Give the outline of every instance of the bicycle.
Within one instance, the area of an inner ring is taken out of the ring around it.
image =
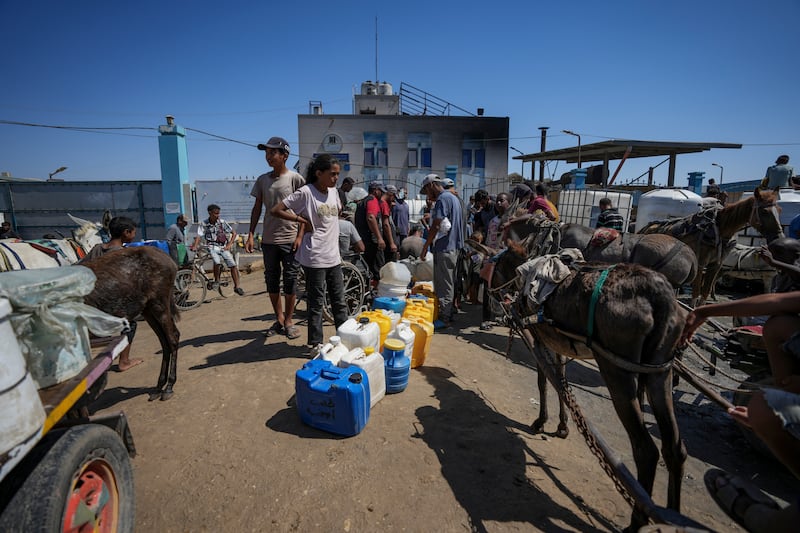
[[[223,260],[219,283],[215,282],[212,271],[210,277],[205,268],[205,264],[212,259],[207,247],[201,247],[196,252],[190,265],[179,269],[175,281],[175,300],[177,307],[181,310],[187,310],[195,308],[205,302],[208,290],[216,290],[222,298],[226,298],[233,293],[233,282],[230,271]]]
[[[341,264],[342,270],[344,293],[348,316],[354,316],[359,313],[370,300],[371,294],[369,270],[362,256],[358,254],[347,258]],[[330,294],[326,289],[322,315],[324,320],[330,323],[334,323]],[[301,267],[298,274],[297,284],[297,301],[306,300],[305,279],[304,269]]]

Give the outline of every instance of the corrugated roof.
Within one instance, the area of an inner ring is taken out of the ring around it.
[[[732,143],[697,142],[646,141],[641,140],[611,140],[587,144],[580,146],[580,162],[588,162],[621,159],[630,146],[631,152],[626,158],[656,157],[708,151],[712,149],[741,149],[743,145]],[[557,160],[577,164],[579,151],[577,146],[573,147],[516,156],[512,159],[526,161],[550,161]]]

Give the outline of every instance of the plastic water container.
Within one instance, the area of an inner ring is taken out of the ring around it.
[[[320,350],[318,357],[324,360],[329,361],[334,365],[338,364],[342,356],[351,351],[342,342],[340,336],[331,336],[328,343],[326,343]]]
[[[650,222],[658,220],[666,220],[672,218],[679,218],[697,213],[702,207],[702,197],[691,191],[683,189],[655,189],[640,196],[638,203],[636,221],[636,231],[640,230]]]
[[[357,319],[366,318],[370,321],[378,324],[380,331],[379,346],[382,346],[385,341],[388,334],[391,329],[391,319],[380,310],[376,311],[365,311],[361,313],[356,317]]]
[[[434,287],[432,281],[428,282],[419,282],[415,283],[411,290],[412,294],[418,294],[425,291],[433,293]]]
[[[384,309],[398,313],[402,315],[406,305],[405,299],[396,297],[385,297],[379,296],[374,299],[372,306],[374,310]]]
[[[387,394],[399,393],[405,390],[408,384],[411,360],[405,355],[406,346],[401,340],[395,339],[387,339],[383,346],[383,354],[386,383],[386,390]]]
[[[343,355],[339,362],[338,366],[342,368],[346,368],[350,366],[356,366],[365,371],[368,379],[370,391],[370,409],[383,398],[386,392],[386,384],[384,362],[383,356],[370,346],[365,349],[360,348],[356,348]]]
[[[3,348],[0,370],[0,403],[3,407],[3,415],[0,419],[0,455],[13,461],[14,457],[22,458],[38,441],[46,416],[45,412],[34,381],[27,369],[26,363],[9,320],[12,308],[7,298],[0,298],[0,342]],[[3,474],[12,468],[13,464],[5,463],[2,470]]]
[[[410,317],[404,320],[410,321],[410,326],[415,335],[413,351],[411,358],[411,367],[415,368],[423,365],[429,352],[431,341],[434,334],[434,327],[432,323],[419,317]]]
[[[390,319],[390,332],[396,328],[402,317],[400,313],[385,309],[380,309],[378,310]]]
[[[415,341],[415,333],[410,326],[410,322],[406,319],[402,319],[392,331],[387,335],[387,340],[392,339],[396,339],[402,341],[406,347],[405,354],[409,359],[412,359]]]
[[[404,318],[417,317],[432,323],[435,319],[433,304],[429,302],[420,300],[409,300],[403,315]]]
[[[124,244],[124,246],[128,247],[143,246],[150,246],[155,247],[163,251],[169,255],[170,251],[168,241],[164,240],[144,240],[142,241],[136,241]]]
[[[382,267],[380,273],[380,280],[378,285],[377,294],[378,297],[389,297],[404,298],[407,294],[409,285],[411,281],[411,273],[406,265],[396,262],[389,262]]]
[[[378,352],[380,348],[380,327],[377,322],[370,321],[368,317],[361,321],[351,318],[341,325],[337,330],[337,334],[341,339],[343,344],[351,349],[360,348],[372,347],[375,352]]]
[[[386,283],[382,281],[378,283],[377,294],[378,297],[395,298],[405,298],[408,293],[407,287],[399,285],[394,285]]]
[[[380,269],[380,280],[390,285],[401,286],[407,288],[411,282],[411,273],[407,265],[402,263],[392,261],[387,263]]]
[[[438,318],[438,313],[439,303],[438,298],[432,288],[431,288],[425,284],[416,284],[412,289],[412,294],[420,294],[425,295],[428,299],[428,303],[432,304],[433,308],[433,322]]]
[[[341,368],[319,358],[306,363],[296,374],[295,388],[297,408],[302,421],[310,426],[344,436],[350,436],[358,434],[368,422],[370,411],[370,393],[368,377],[365,371],[356,366]]]

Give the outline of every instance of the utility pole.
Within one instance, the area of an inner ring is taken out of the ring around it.
[[[546,141],[547,131],[550,127],[539,127],[541,134],[540,136],[541,138],[540,152],[545,152],[546,146]],[[542,158],[539,163],[540,167],[539,177],[539,181],[542,182],[544,181],[545,162]],[[531,178],[533,179],[533,170]]]

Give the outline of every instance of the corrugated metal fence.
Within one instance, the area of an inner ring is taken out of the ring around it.
[[[22,238],[35,239],[47,234],[60,234],[68,238],[76,225],[66,214],[97,222],[101,222],[104,210],[109,210],[113,216],[126,216],[137,222],[139,229],[136,235],[144,239],[161,239],[166,232],[162,206],[162,187],[160,181],[71,182],[32,182],[10,181],[0,183],[0,211],[6,220],[10,221]]]

